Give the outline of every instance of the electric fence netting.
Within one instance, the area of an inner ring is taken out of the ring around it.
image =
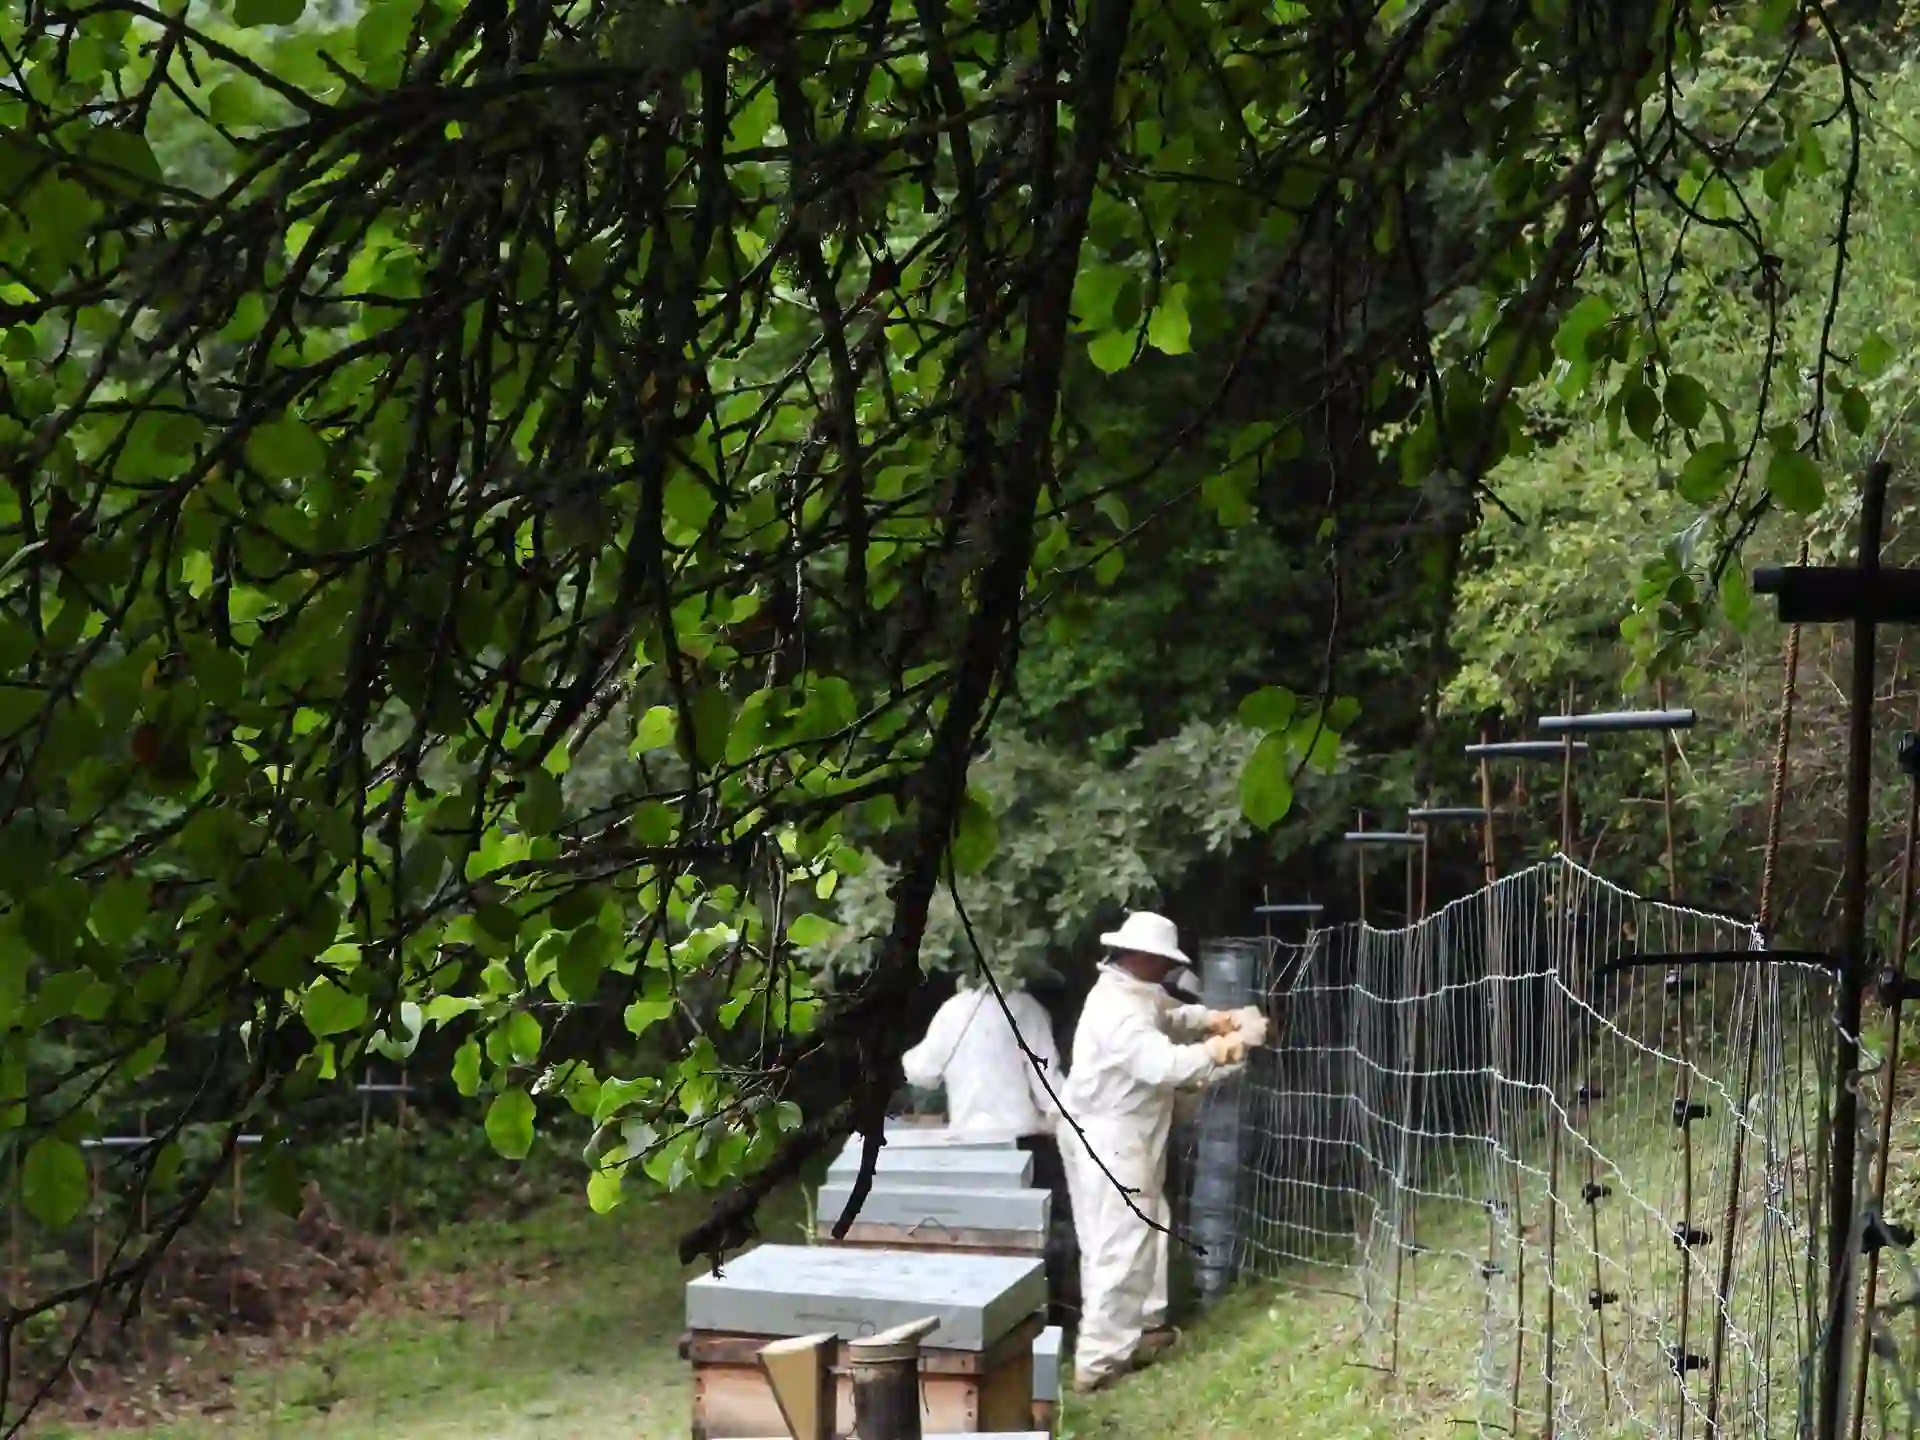
[[[1208,1250],[1202,1268],[1345,1291],[1358,1301],[1358,1361],[1457,1396],[1459,1421],[1473,1433],[1575,1437],[1800,1436],[1809,1422],[1812,1360],[1827,1311],[1823,1254],[1827,1120],[1823,1098],[1836,1036],[1836,978],[1822,961],[1767,952],[1754,925],[1633,894],[1559,857],[1502,878],[1406,929],[1380,930],[1356,923],[1310,932],[1303,942],[1220,942],[1211,952],[1241,962],[1241,988],[1268,1004],[1274,1035],[1238,1078],[1203,1099],[1188,1162],[1187,1226]]]

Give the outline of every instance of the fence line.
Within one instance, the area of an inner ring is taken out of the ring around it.
[[[1310,932],[1302,942],[1252,941],[1254,990],[1271,1008],[1275,1035],[1237,1080],[1204,1100],[1197,1132],[1239,1137],[1238,1182],[1189,1195],[1190,1228],[1229,1238],[1236,1272],[1337,1288],[1359,1299],[1363,1362],[1453,1394],[1472,1433],[1561,1437],[1799,1436],[1807,1419],[1808,1366],[1824,1320],[1822,1246],[1826,1071],[1836,1037],[1834,973],[1815,957],[1769,953],[1751,923],[1633,894],[1560,857],[1497,880],[1410,927],[1383,931],[1358,922]]]

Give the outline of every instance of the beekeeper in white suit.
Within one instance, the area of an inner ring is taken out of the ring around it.
[[[1056,1093],[1063,1077],[1051,1021],[1041,1004],[1023,990],[1004,985],[999,999],[983,981],[969,981],[939,1009],[923,1040],[902,1057],[906,1081],[921,1089],[945,1087],[950,1131],[955,1138],[973,1141],[1016,1142],[1053,1134],[1056,1108],[1047,1088],[1051,1084]]]
[[[1243,1062],[1248,1048],[1266,1043],[1268,1022],[1257,1008],[1221,1012],[1178,1001],[1164,986],[1172,972],[1188,964],[1172,922],[1157,914],[1135,913],[1100,940],[1110,950],[1076,1028],[1070,1076],[1060,1095],[1066,1122],[1058,1129],[1081,1252],[1081,1309],[1074,1363],[1074,1389],[1087,1394],[1160,1356],[1177,1338],[1167,1326],[1167,1149],[1177,1092],[1227,1079]]]

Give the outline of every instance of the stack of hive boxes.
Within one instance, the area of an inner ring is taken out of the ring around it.
[[[688,1352],[695,1376],[694,1440],[737,1440],[781,1433],[779,1410],[756,1360],[759,1348],[774,1339],[831,1331],[845,1342],[929,1315],[941,1321],[921,1350],[926,1430],[966,1434],[1051,1432],[1058,1391],[1059,1330],[1044,1326],[1048,1299],[1044,1263],[1050,1195],[1032,1187],[1032,1158],[1009,1144],[958,1143],[938,1128],[890,1125],[878,1172],[859,1219],[841,1243],[830,1238],[858,1172],[861,1140],[856,1136],[835,1160],[817,1197],[816,1246],[763,1245],[687,1286]],[[850,1417],[850,1395],[842,1373],[839,1414]]]

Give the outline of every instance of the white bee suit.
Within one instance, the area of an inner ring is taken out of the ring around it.
[[[1018,990],[1004,990],[1005,1009],[988,988],[964,989],[941,1006],[921,1043],[903,1055],[903,1069],[908,1082],[923,1089],[945,1086],[950,1132],[957,1138],[972,1141],[1009,1141],[1052,1133],[1055,1110],[1046,1084],[1058,1089],[1063,1079],[1050,1018],[1035,998]],[[1022,1047],[1022,1041],[1045,1065],[1045,1083]]]
[[[1171,1222],[1165,1184],[1168,1141],[1179,1091],[1214,1082],[1232,1072],[1216,1065],[1203,1043],[1213,1014],[1204,1006],[1178,1004],[1162,987],[1104,965],[1086,1003],[1076,1030],[1071,1073],[1061,1095],[1064,1112],[1085,1133],[1085,1145],[1066,1123],[1058,1131],[1081,1253],[1081,1312],[1075,1356],[1076,1383],[1105,1378],[1127,1369],[1145,1332],[1164,1322],[1167,1310],[1167,1235],[1147,1223],[1148,1216],[1162,1228]]]

